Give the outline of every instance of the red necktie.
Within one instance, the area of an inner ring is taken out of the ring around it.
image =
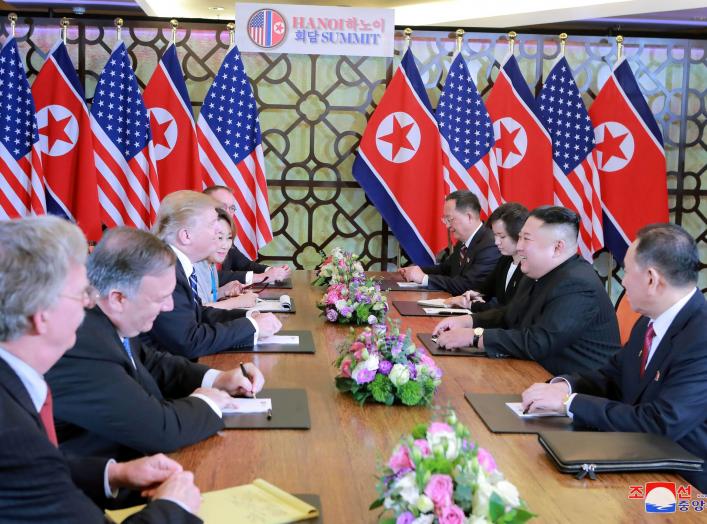
[[[52,400],[51,390],[48,387],[47,391],[47,395],[44,403],[39,413],[40,418],[45,428],[45,430],[50,441],[58,448],[58,442],[53,419]]]
[[[642,351],[641,358],[640,377],[642,378],[644,374],[650,351],[652,342],[655,336],[655,333],[652,322],[650,322],[644,337],[644,346]]]
[[[466,260],[467,251],[468,249],[466,245],[463,245],[460,250],[460,266],[462,266],[465,264]]]

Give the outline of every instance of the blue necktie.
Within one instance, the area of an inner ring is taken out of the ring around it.
[[[134,367],[136,368],[136,366],[132,353],[130,345],[130,341],[127,337],[122,339],[122,341],[124,348]]]
[[[193,293],[193,299],[196,306],[200,305],[200,302],[198,296],[197,283],[198,285],[195,269],[193,269],[191,274],[189,278],[190,285]]]

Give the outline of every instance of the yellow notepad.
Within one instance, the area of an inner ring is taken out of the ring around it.
[[[199,515],[204,520],[205,524],[281,524],[301,521],[319,516],[318,509],[308,504],[262,479],[256,479],[253,483],[211,492],[204,493]],[[141,509],[145,506],[137,506],[130,508],[105,512],[118,524]]]

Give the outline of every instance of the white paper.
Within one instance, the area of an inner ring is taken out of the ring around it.
[[[553,412],[537,412],[524,414],[523,412],[522,403],[518,402],[509,402],[505,405],[514,412],[518,416],[522,418],[529,418],[552,417],[556,416],[558,417],[567,416],[563,413]]]
[[[422,285],[416,282],[396,282],[397,286],[401,288],[417,288],[422,287]]]
[[[258,298],[256,305],[248,309],[255,311],[271,311],[275,312],[282,311],[291,311],[291,298],[287,295],[283,295],[278,299],[264,299]]]
[[[428,315],[454,315],[469,314],[469,311],[465,309],[455,308],[445,308],[432,307],[428,308],[422,308],[424,312]]]
[[[435,299],[429,299],[417,300],[417,304],[421,306],[433,307],[438,308],[442,308],[446,307],[445,299],[441,298],[437,298]]]
[[[234,407],[231,407],[222,409],[222,414],[240,414],[263,413],[267,413],[268,411],[272,411],[272,402],[270,398],[260,398],[256,399],[252,398],[238,398],[234,400]]]
[[[299,336],[279,335],[270,335],[272,336],[259,338],[255,345],[275,344],[286,345],[299,345]]]

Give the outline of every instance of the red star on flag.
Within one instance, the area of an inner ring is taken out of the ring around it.
[[[50,151],[55,143],[60,140],[70,144],[74,144],[66,132],[66,128],[72,117],[70,115],[58,120],[55,118],[51,110],[47,110],[47,125],[39,129],[39,134],[46,136],[49,141],[53,139],[53,142],[48,144],[48,148]]]
[[[508,130],[504,125],[503,122],[500,122],[500,137],[496,142],[496,147],[504,152],[503,156],[504,160],[511,154],[521,155],[521,154],[515,143],[516,136],[520,131],[520,127],[512,131]]]
[[[151,112],[150,117],[152,121],[151,125],[153,136],[153,142],[155,146],[161,145],[167,148],[171,148],[165,134],[167,130],[173,121],[174,120],[168,120],[162,123],[157,122],[153,114]]]
[[[392,158],[395,159],[399,151],[403,148],[414,150],[413,146],[407,138],[408,133],[414,125],[414,122],[402,127],[395,116],[393,118],[393,129],[391,133],[379,137],[380,140],[390,143],[393,148]]]
[[[604,132],[603,141],[595,146],[602,154],[602,164],[606,165],[612,157],[616,157],[625,161],[626,157],[620,148],[627,134],[626,132],[623,135],[613,136],[607,126],[604,126]]]

